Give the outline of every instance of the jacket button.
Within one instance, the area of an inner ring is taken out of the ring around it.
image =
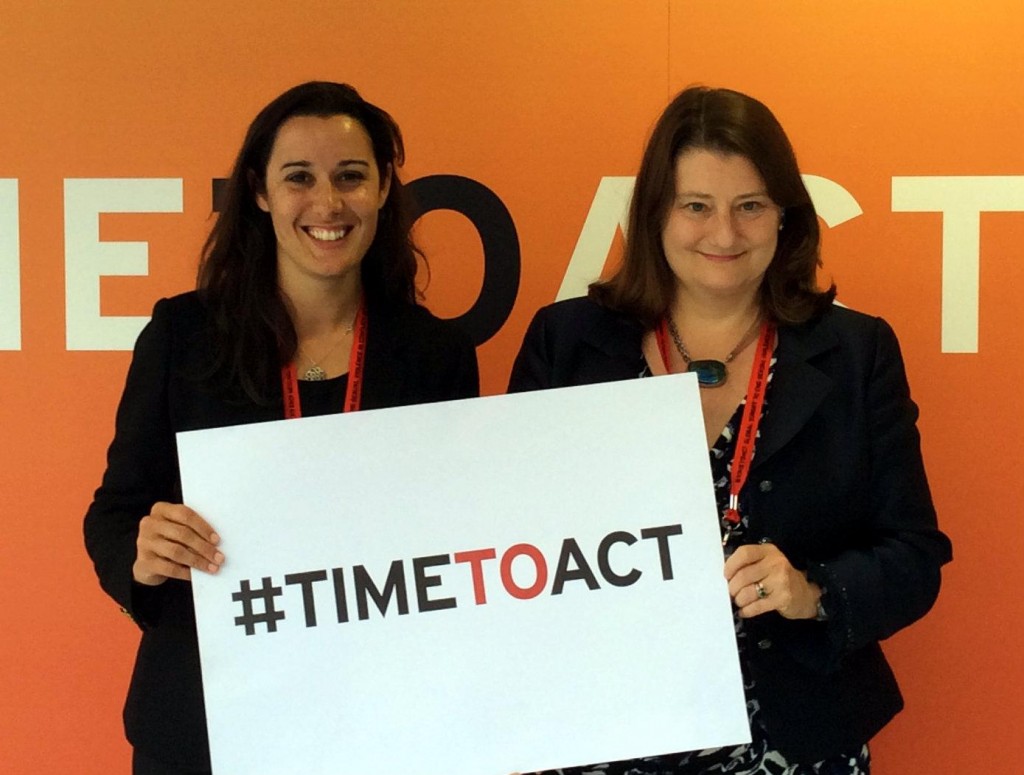
[[[766,638],[758,641],[757,645],[760,650],[769,650],[772,646],[772,641]]]
[[[773,484],[771,480],[762,480],[759,484],[759,490],[762,492],[770,492],[773,488]]]

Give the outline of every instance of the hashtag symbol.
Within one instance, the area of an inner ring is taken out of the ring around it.
[[[246,635],[254,635],[256,624],[265,624],[268,632],[277,632],[277,621],[285,618],[285,612],[276,610],[274,603],[274,598],[282,594],[282,587],[273,586],[271,577],[263,577],[261,589],[252,589],[248,579],[242,579],[240,586],[240,590],[232,594],[232,601],[242,602],[243,614],[234,618],[236,625],[245,627]],[[253,612],[253,600],[262,598],[264,612],[258,614]]]

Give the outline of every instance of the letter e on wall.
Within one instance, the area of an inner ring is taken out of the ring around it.
[[[179,213],[183,211],[183,184],[181,179],[66,179],[64,188],[65,232],[66,344],[68,350],[130,350],[148,318],[144,316],[101,316],[100,279],[103,275],[142,276],[148,274],[148,245],[143,242],[101,242],[99,238],[99,213],[141,213],[156,212]]]

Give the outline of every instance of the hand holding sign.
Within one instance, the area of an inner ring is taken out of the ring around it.
[[[193,510],[181,504],[159,502],[154,504],[149,514],[140,521],[137,542],[137,553],[133,568],[133,579],[142,584],[152,586],[161,584],[169,578],[191,580],[191,567],[215,574],[226,558],[217,548],[220,538],[210,525]]]
[[[795,569],[778,547],[770,543],[763,543],[740,546],[725,563],[725,576],[729,584],[729,592],[744,619],[775,610],[786,619],[814,619],[817,613],[817,603],[821,596],[821,589],[818,585],[808,581],[805,573]]]

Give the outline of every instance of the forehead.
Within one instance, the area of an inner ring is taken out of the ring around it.
[[[371,140],[363,125],[351,116],[341,114],[330,116],[293,116],[281,125],[274,140],[269,159],[270,166],[291,161],[308,161],[335,164],[344,159],[353,159],[373,162],[374,158]]]
[[[717,197],[728,197],[767,192],[764,181],[753,163],[745,156],[701,149],[688,149],[677,156],[675,166],[675,187],[677,192],[699,193]]]

